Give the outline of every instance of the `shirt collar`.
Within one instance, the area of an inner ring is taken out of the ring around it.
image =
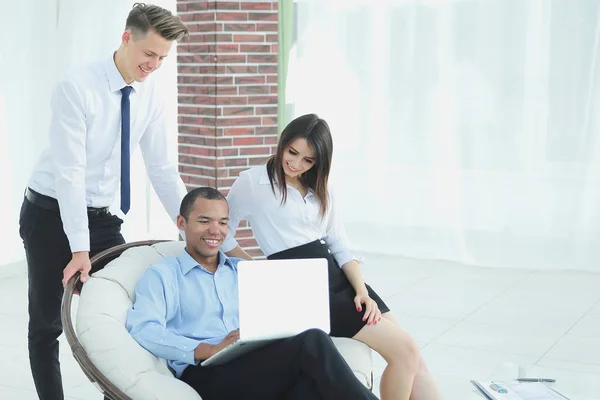
[[[179,261],[183,275],[187,275],[193,268],[198,267],[206,271],[188,252],[184,249],[181,254],[177,257]],[[220,250],[218,254],[219,258],[219,263],[217,269],[226,265],[233,269],[234,267],[232,261],[222,252]]]
[[[265,164],[262,170],[259,182],[259,184],[264,185],[270,185],[270,182],[267,170],[267,168],[266,164]],[[312,196],[314,195],[314,191],[310,188],[308,188],[307,196],[306,197]],[[275,177],[275,184],[277,184],[277,177]]]
[[[261,175],[260,177],[259,184],[264,185],[268,184],[269,185],[270,185],[270,181],[268,175],[267,168],[266,164],[265,164],[262,169]]]
[[[120,91],[123,87],[127,86],[131,86],[136,93],[139,89],[140,82],[134,81],[128,85],[124,80],[121,74],[118,70],[115,63],[114,58],[114,53],[106,62],[106,72],[110,90],[111,92],[115,92]]]

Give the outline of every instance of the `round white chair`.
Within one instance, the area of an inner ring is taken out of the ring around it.
[[[199,395],[185,383],[175,378],[168,368],[165,360],[157,358],[138,344],[130,335],[125,326],[127,312],[134,300],[136,283],[147,268],[164,257],[177,255],[184,249],[184,241],[143,241],[116,246],[97,255],[91,259],[93,273],[81,290],[75,324],[71,317],[71,305],[80,285],[79,276],[74,276],[67,284],[63,298],[61,314],[65,335],[75,358],[86,375],[107,398],[115,400],[157,400],[162,399],[201,400]],[[371,349],[360,342],[346,338],[332,338],[336,346],[359,380],[371,390],[373,382]]]

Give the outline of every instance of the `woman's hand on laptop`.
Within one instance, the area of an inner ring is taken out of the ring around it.
[[[194,351],[194,359],[197,361],[203,361],[211,357],[217,353],[230,344],[238,340],[240,336],[239,333],[239,329],[229,332],[221,342],[215,345],[204,343],[199,344]]]

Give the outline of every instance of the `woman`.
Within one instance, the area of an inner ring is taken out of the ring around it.
[[[329,262],[331,336],[350,337],[365,343],[380,354],[388,364],[381,377],[380,393],[382,400],[436,400],[440,397],[420,354],[418,346],[410,336],[402,330],[385,303],[363,280],[357,260],[347,249],[344,229],[328,187],[328,182],[333,150],[332,137],[327,123],[312,113],[296,118],[283,131],[275,154],[266,164],[244,171],[234,183],[227,197],[230,211],[229,233],[221,248],[229,256],[252,259],[237,243],[233,237],[241,220],[249,220],[259,246],[268,259],[311,258],[326,258]]]

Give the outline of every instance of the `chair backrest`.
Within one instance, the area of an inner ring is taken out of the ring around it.
[[[66,336],[76,359],[90,380],[98,385],[109,398],[126,400],[133,399],[155,400],[171,398],[196,400],[200,399],[199,395],[186,384],[175,378],[169,370],[165,361],[154,356],[138,344],[130,335],[125,327],[127,312],[134,302],[136,283],[147,268],[164,257],[176,255],[183,250],[184,242],[170,241],[158,242],[138,242],[116,247],[98,255],[92,261],[93,270],[99,270],[92,275],[82,288],[77,311],[75,330],[70,317],[73,292],[77,282],[72,280],[67,286],[63,300],[63,324]]]

